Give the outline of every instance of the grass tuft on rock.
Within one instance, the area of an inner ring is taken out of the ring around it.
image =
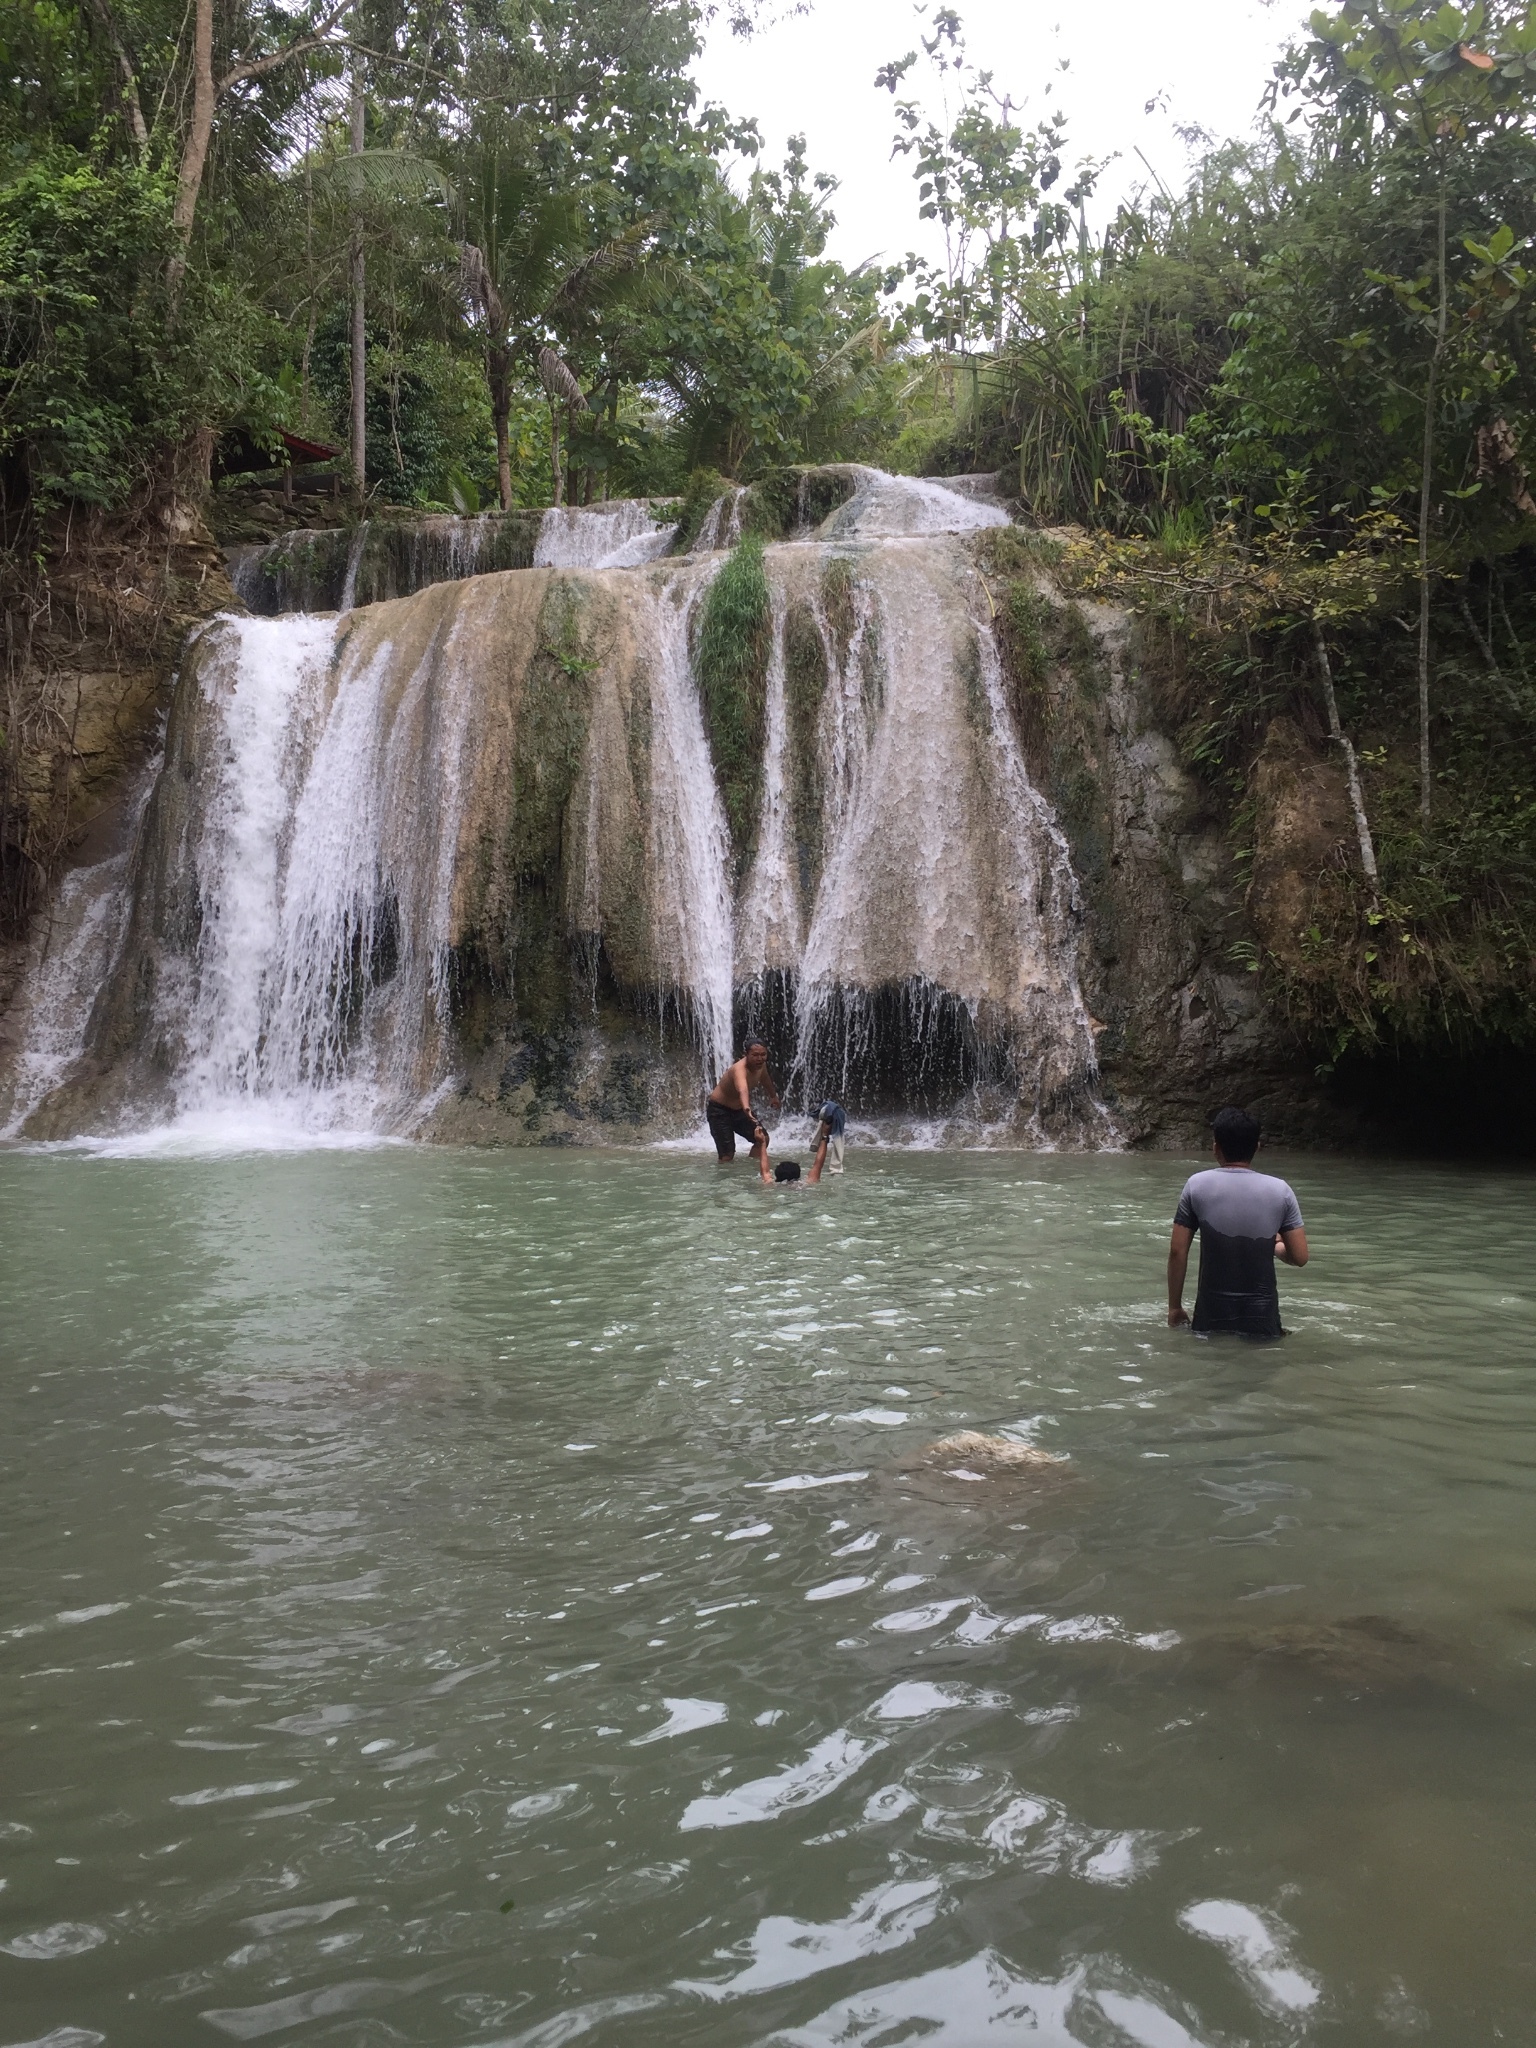
[[[762,791],[767,669],[771,635],[771,600],[760,536],[745,537],[711,582],[704,603],[695,654],[695,666],[716,773],[739,866],[744,869],[754,842]]]

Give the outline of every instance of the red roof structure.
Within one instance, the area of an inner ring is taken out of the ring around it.
[[[283,431],[279,437],[292,463],[309,463],[336,460],[340,453],[339,449],[306,439]]]

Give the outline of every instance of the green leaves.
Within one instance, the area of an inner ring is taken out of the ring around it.
[[[945,109],[942,119],[925,118],[918,100],[898,103],[893,155],[912,159],[920,219],[939,224],[946,248],[942,268],[909,256],[907,269],[919,288],[912,304],[914,324],[925,339],[959,351],[1001,343],[1017,320],[1018,301],[1029,279],[1053,267],[1078,234],[1078,204],[1090,194],[1099,166],[1079,165],[1077,179],[1060,204],[1045,201],[1062,176],[1065,124],[1060,114],[1050,114],[1029,128],[1018,118],[1023,110],[969,62],[960,17],[950,8],[933,14],[934,32],[921,42],[940,83]],[[875,83],[892,91],[918,61],[914,52],[878,71]]]

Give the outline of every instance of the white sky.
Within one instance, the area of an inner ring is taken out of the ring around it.
[[[1187,158],[1173,125],[1197,123],[1218,138],[1247,132],[1275,57],[1311,11],[1306,0],[952,0],[964,22],[972,61],[994,72],[996,87],[1023,102],[1026,125],[1060,105],[1068,115],[1066,166],[1082,155],[1118,156],[1098,188],[1111,201],[1132,185],[1151,183],[1137,147],[1176,190]],[[766,144],[761,162],[778,164],[789,133],[805,132],[810,165],[841,180],[833,205],[839,223],[829,252],[850,266],[867,258],[898,259],[932,232],[918,221],[910,161],[890,158],[895,102],[872,83],[878,67],[916,47],[919,23],[909,0],[815,0],[810,16],[779,21],[744,43],[718,24],[695,71],[704,96],[757,119]],[[928,97],[935,83],[922,58],[900,90],[902,97]],[[1145,103],[1163,94],[1167,110],[1144,113]]]

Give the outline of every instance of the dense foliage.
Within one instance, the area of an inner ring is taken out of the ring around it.
[[[76,501],[119,507],[158,483],[198,435],[205,450],[234,427],[261,447],[284,429],[343,448],[362,487],[397,502],[444,505],[674,487],[703,462],[744,474],[766,461],[851,452],[873,439],[890,413],[876,370],[890,339],[875,280],[826,259],[829,180],[811,177],[798,143],[782,172],[759,171],[734,190],[720,168],[726,151],[756,152],[755,131],[698,100],[688,73],[706,11],[691,0],[362,0],[344,8],[266,0],[147,0],[18,0],[0,34],[0,446],[9,514]]]
[[[1056,566],[1084,594],[1117,597],[1171,629],[1167,706],[1244,859],[1254,852],[1254,770],[1277,717],[1314,732],[1348,770],[1360,855],[1315,879],[1313,923],[1271,950],[1237,939],[1234,962],[1270,975],[1305,1031],[1324,1044],[1532,1035],[1536,892],[1536,614],[1528,460],[1536,440],[1536,133],[1536,21],[1526,1],[1354,0],[1322,12],[1277,69],[1257,140],[1205,150],[1181,194],[1149,189],[1121,207],[1098,238],[1047,194],[1060,173],[1060,124],[1025,131],[987,77],[968,69],[954,16],[940,9],[922,48],[952,95],[947,128],[898,110],[898,146],[920,134],[920,199],[948,233],[949,270],[924,275],[927,329],[951,343],[935,363],[930,411],[907,430],[906,453],[934,468],[999,467],[1041,525],[1073,525]],[[920,61],[915,53],[882,75],[893,86]]]

